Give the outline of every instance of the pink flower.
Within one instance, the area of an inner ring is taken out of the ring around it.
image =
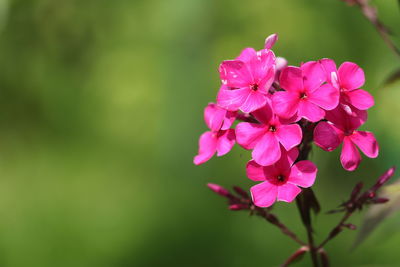
[[[328,82],[340,91],[340,104],[349,114],[353,111],[351,107],[361,110],[366,110],[374,105],[374,100],[372,96],[366,91],[358,88],[364,86],[365,78],[363,70],[357,65],[351,62],[345,62],[337,69],[334,61],[330,59],[322,59],[320,61],[325,70],[327,77]]]
[[[272,104],[274,112],[282,118],[290,118],[297,114],[298,119],[304,118],[312,122],[316,122],[322,119],[325,114],[325,110],[332,110],[337,106],[339,99],[339,91],[329,84],[323,84],[326,80],[325,72],[319,63],[315,61],[310,61],[298,67],[290,66],[282,70],[280,77],[280,86],[287,91],[279,91],[274,94],[272,98]]]
[[[238,58],[234,60],[223,61],[219,68],[220,76],[222,81],[222,85],[218,94],[217,99],[218,105],[229,110],[234,111],[239,109],[245,113],[249,113],[265,105],[269,96],[269,89],[274,81],[275,69],[275,55],[270,49],[264,49],[257,52],[252,48],[245,48]]]
[[[327,151],[331,151],[335,149],[343,142],[343,145],[340,158],[341,163],[344,169],[351,171],[355,170],[359,165],[361,161],[361,157],[359,152],[356,147],[358,147],[367,157],[376,158],[379,152],[379,147],[373,133],[365,131],[357,131],[355,130],[364,123],[367,115],[365,111],[356,110],[359,116],[349,116],[346,111],[339,107],[325,115],[329,122],[321,122],[314,128],[314,142],[323,149]]]
[[[254,204],[260,207],[269,207],[276,201],[292,202],[301,191],[301,190],[298,186],[305,188],[310,187],[314,184],[317,172],[317,167],[311,161],[305,160],[293,164],[298,156],[298,149],[294,148],[288,152],[282,150],[282,157],[274,165],[268,166],[261,166],[254,161],[248,162],[246,169],[248,178],[255,181],[264,181],[250,188]]]
[[[286,150],[289,150],[296,146],[301,142],[302,136],[302,132],[300,126],[297,124],[282,124],[278,117],[273,114],[269,105],[267,105],[262,108],[252,113],[261,124],[244,122],[240,123],[236,126],[236,137],[238,144],[239,144],[246,149],[253,149],[252,156],[255,161],[259,164],[265,166],[273,164],[278,161],[281,156],[281,150],[280,145],[281,143]]]
[[[234,129],[229,129],[236,117],[236,113],[224,110],[211,102],[204,110],[204,118],[207,125],[211,130],[202,134],[199,141],[199,148],[198,155],[195,156],[194,160],[194,164],[198,165],[203,163],[207,161],[217,152],[217,156],[222,156],[229,152],[232,148],[235,142],[235,133]]]

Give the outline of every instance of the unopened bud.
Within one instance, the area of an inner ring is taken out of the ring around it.
[[[278,39],[278,35],[276,34],[272,34],[268,36],[265,41],[265,45],[264,48],[267,49],[271,49],[272,47]]]
[[[283,267],[289,266],[290,265],[300,260],[303,256],[309,249],[308,247],[304,246],[300,248],[299,248],[295,253],[290,256],[282,266]]]
[[[235,211],[239,210],[248,209],[248,206],[244,204],[233,204],[229,206],[229,209]]]
[[[343,227],[345,227],[351,230],[356,230],[357,228],[357,226],[353,224],[349,223],[347,224],[343,224]]]
[[[241,188],[237,186],[233,186],[234,191],[244,198],[247,199],[249,199],[249,196],[247,192]]]
[[[387,202],[390,200],[387,198],[375,198],[371,200],[372,203],[377,204],[382,204]]]
[[[229,191],[221,186],[216,184],[208,183],[207,186],[213,191],[219,195],[226,197],[229,197],[230,195]]]
[[[381,175],[376,183],[372,188],[373,191],[376,191],[378,189],[391,178],[394,174],[396,168],[395,167],[391,167],[393,168],[388,169],[385,173]]]
[[[322,248],[318,250],[318,253],[320,256],[322,267],[329,267],[329,260],[328,256],[326,252],[323,248]]]

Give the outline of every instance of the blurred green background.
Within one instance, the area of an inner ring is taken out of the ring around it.
[[[396,84],[383,88],[382,83],[400,64],[359,11],[338,0],[250,0],[246,1],[212,0],[85,0],[0,0],[0,266],[14,267],[147,266],[279,266],[298,246],[272,226],[243,212],[228,212],[224,200],[212,193],[205,185],[209,181],[229,187],[234,184],[249,188],[253,183],[246,178],[244,166],[251,154],[236,146],[229,155],[214,159],[201,166],[193,166],[192,160],[197,151],[198,136],[206,129],[202,115],[204,106],[214,99],[220,84],[217,69],[221,60],[235,58],[244,47],[262,48],[265,37],[275,32],[281,36],[274,49],[277,55],[286,57],[291,64],[328,57],[340,63],[346,60],[357,62],[366,72],[367,81],[365,87],[376,97],[376,106],[370,110],[370,119],[363,128],[374,132],[380,143],[381,153],[378,159],[365,158],[357,171],[350,173],[340,168],[339,151],[327,153],[315,148],[311,157],[318,165],[320,172],[314,189],[325,211],[333,208],[347,197],[353,185],[362,179],[368,186],[389,167],[400,163],[400,85]],[[396,215],[386,220],[357,250],[349,252],[356,232],[347,231],[326,247],[334,266],[400,266],[400,216]],[[380,16],[399,35],[400,15],[396,0],[376,0]],[[278,203],[275,209],[280,218],[304,238],[304,232],[294,204]],[[316,219],[316,239],[321,241],[340,216],[323,214]],[[310,266],[308,255],[298,266]],[[351,222],[359,224],[362,216],[354,216]]]

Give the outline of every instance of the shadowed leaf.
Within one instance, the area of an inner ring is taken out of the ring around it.
[[[355,248],[363,242],[383,220],[395,212],[400,210],[400,179],[397,179],[395,183],[382,187],[378,195],[382,198],[387,198],[390,200],[387,202],[382,204],[372,205],[369,208],[365,216],[363,221],[359,232],[353,245],[353,248]]]

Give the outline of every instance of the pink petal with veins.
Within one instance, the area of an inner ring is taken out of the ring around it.
[[[378,156],[379,152],[379,147],[375,137],[372,132],[360,131],[356,131],[350,136],[349,137],[354,144],[356,144],[365,155],[370,158],[375,158]]]
[[[250,190],[254,204],[259,207],[268,207],[272,205],[276,200],[278,192],[278,190],[277,186],[273,185],[266,181],[251,187],[251,189]]]
[[[279,141],[287,151],[288,151],[296,146],[301,143],[302,137],[302,132],[301,127],[297,124],[292,124],[288,125],[282,125],[277,128],[276,132],[276,136]]]
[[[210,131],[202,134],[199,140],[199,148],[198,155],[195,156],[194,160],[194,164],[198,165],[203,163],[209,160],[214,154],[216,150],[217,146],[217,140],[216,133],[210,132]]]
[[[265,166],[267,166],[273,164],[278,161],[281,155],[281,152],[279,143],[274,134],[268,131],[256,145],[253,150],[252,155],[253,159],[259,164]]]
[[[305,100],[299,102],[298,115],[312,122],[316,122],[324,118],[325,114],[324,110],[322,109],[318,106],[314,104],[309,101]]]
[[[348,90],[352,90],[357,89],[363,86],[365,81],[364,71],[357,65],[355,63],[349,62],[345,62],[339,67],[338,72],[338,74],[341,87],[346,89]]]
[[[347,92],[346,94],[351,104],[352,105],[358,109],[362,110],[366,110],[373,106],[374,104],[374,100],[371,94],[368,93],[368,92],[361,89],[358,89]]]
[[[249,84],[253,82],[252,76],[244,62],[237,60],[227,60],[222,62],[219,68],[220,76],[222,83],[230,87],[239,88],[248,86]]]
[[[343,143],[342,152],[341,150],[340,160],[342,164],[343,168],[349,171],[353,171],[359,166],[361,159],[360,153],[358,151],[356,147],[353,143],[350,138],[346,137],[345,136]]]
[[[296,113],[298,109],[300,100],[298,95],[295,91],[294,93],[290,92],[282,91],[280,91],[275,93],[272,97],[272,107],[274,112],[279,116],[283,118],[292,118]]]
[[[246,87],[244,88],[230,90],[229,88],[225,86],[221,86],[221,88],[217,96],[217,101],[218,105],[230,111],[237,111],[243,104],[246,101],[249,94],[250,89]]]
[[[320,87],[314,91],[309,93],[307,100],[317,105],[326,110],[331,110],[337,107],[337,106],[339,102],[340,93],[338,89],[329,84],[325,84]]]
[[[316,145],[327,151],[332,151],[338,147],[340,145],[341,141],[341,137],[338,132],[338,129],[331,124],[323,121],[318,123],[318,124],[314,129],[314,141]]]
[[[221,156],[226,154],[227,153],[231,150],[235,143],[235,133],[234,129],[230,129],[225,131],[220,131],[218,134],[217,146],[216,148],[217,152],[217,156]]]
[[[291,202],[294,200],[301,191],[301,189],[295,185],[293,184],[287,183],[278,187],[278,191],[277,198],[278,201]]]
[[[300,66],[302,72],[303,82],[304,89],[306,89],[310,92],[312,92],[320,87],[326,80],[326,74],[320,63],[316,61],[311,61],[303,64]]]
[[[280,78],[280,86],[284,89],[288,91],[297,92],[302,90],[303,88],[303,82],[302,71],[299,67],[289,66],[288,66],[281,71]]]
[[[314,184],[316,177],[317,173],[317,169],[316,165],[312,162],[308,160],[304,160],[298,162],[292,166],[289,177],[288,182],[305,188],[310,187]]]
[[[246,149],[253,149],[256,145],[261,139],[263,137],[267,130],[265,127],[265,125],[261,125],[256,123],[252,123],[242,122],[237,125],[235,130],[236,132],[236,137],[237,143]]]

